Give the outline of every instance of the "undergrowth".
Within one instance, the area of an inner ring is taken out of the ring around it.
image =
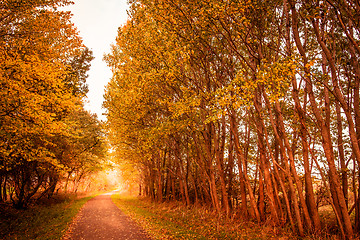
[[[285,229],[275,228],[263,225],[261,226],[257,224],[236,219],[227,219],[218,215],[214,212],[204,208],[194,207],[189,208],[179,203],[155,203],[144,199],[116,194],[111,197],[117,206],[138,223],[155,239],[245,239],[283,239],[297,239],[290,232]]]
[[[29,239],[46,240],[61,239],[75,215],[76,215],[85,202],[93,197],[88,197],[78,198],[74,196],[67,196],[32,206],[25,210],[17,210],[6,205],[0,206],[0,239],[15,239],[22,240]]]

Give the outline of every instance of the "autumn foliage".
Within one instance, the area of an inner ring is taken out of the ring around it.
[[[26,207],[32,199],[37,199],[50,196],[59,189],[60,183],[66,183],[70,181],[79,181],[83,176],[100,168],[101,160],[105,153],[100,124],[95,116],[84,110],[83,105],[83,100],[87,91],[87,87],[85,82],[92,57],[92,53],[83,45],[75,27],[70,20],[72,14],[57,9],[72,3],[66,0],[33,0],[29,1],[13,0],[5,0],[0,2],[0,155],[0,202],[11,201],[18,208]]]
[[[337,223],[339,233],[344,238],[352,239],[360,230],[359,172],[360,154],[360,124],[359,17],[360,7],[358,2],[347,0],[274,1],[160,0],[133,0],[131,4],[130,17],[127,23],[119,28],[116,42],[106,60],[113,73],[113,77],[107,88],[104,105],[107,109],[109,137],[120,162],[138,172],[142,193],[158,201],[177,200],[189,204],[210,206],[220,214],[281,226],[287,225],[301,236],[322,231],[319,211],[323,205],[330,205]]]

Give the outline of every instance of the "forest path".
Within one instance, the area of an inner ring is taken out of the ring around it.
[[[90,240],[105,239],[114,240],[118,239],[125,240],[148,240],[150,239],[142,229],[126,215],[112,202],[111,197],[112,193],[109,193],[100,195],[90,200],[85,204],[76,217],[67,233],[63,239],[66,240]]]

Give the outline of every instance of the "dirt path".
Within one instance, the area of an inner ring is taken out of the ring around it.
[[[142,229],[127,216],[118,209],[111,199],[111,194],[103,194],[88,201],[83,207],[75,219],[64,239],[65,240],[90,240],[105,239],[138,240],[148,240],[150,239]]]

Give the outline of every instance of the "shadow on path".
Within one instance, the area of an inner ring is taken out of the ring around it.
[[[104,239],[109,240],[113,239],[130,240],[150,240],[146,233],[114,204],[111,199],[111,194],[103,194],[88,201],[83,207],[73,222],[63,240],[89,240]]]

